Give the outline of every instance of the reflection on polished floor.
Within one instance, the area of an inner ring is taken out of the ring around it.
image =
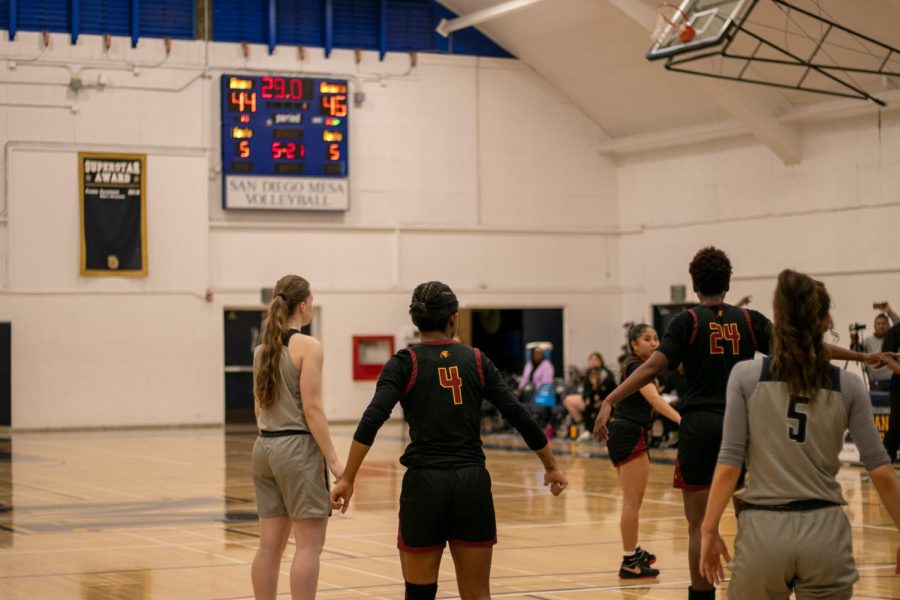
[[[248,569],[256,547],[258,530],[248,456],[256,434],[250,429],[16,433],[0,439],[0,600],[234,600],[252,598]],[[565,495],[555,499],[540,484],[540,463],[513,440],[491,439],[488,455],[499,522],[499,543],[495,550],[492,585],[494,598],[580,599],[607,598],[656,600],[687,597],[686,531],[679,494],[671,488],[672,465],[654,463],[642,518],[642,544],[658,555],[659,580],[637,585],[616,579],[620,550],[618,531],[619,493],[613,468],[594,445],[557,445],[571,483]],[[397,461],[404,442],[399,424],[388,424],[381,433],[360,476],[350,513],[331,519],[322,563],[319,599],[403,599],[403,584],[396,552],[396,515],[402,468]],[[849,504],[847,510],[854,527],[854,549],[861,576],[855,599],[900,598],[900,578],[892,574],[897,535],[863,471],[846,467],[840,475]],[[439,598],[456,597],[453,569],[448,555],[440,576]],[[349,445],[353,428],[344,425],[333,431],[342,456]],[[290,546],[284,564],[280,598],[289,598],[287,578]],[[724,530],[730,543],[735,528],[733,516],[726,516]]]

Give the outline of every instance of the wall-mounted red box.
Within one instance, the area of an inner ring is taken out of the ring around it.
[[[377,379],[385,363],[394,353],[394,335],[362,335],[353,337],[353,380],[373,380]]]

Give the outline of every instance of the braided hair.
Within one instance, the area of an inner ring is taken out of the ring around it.
[[[830,384],[829,370],[830,354],[823,340],[822,322],[828,318],[831,306],[831,299],[824,285],[805,274],[786,269],[779,274],[773,303],[774,315],[771,344],[771,372],[775,379],[786,383],[791,394],[814,397],[817,390]]]
[[[418,284],[414,291],[409,308],[409,313],[413,322],[420,331],[444,331],[447,327],[451,316],[459,310],[459,304],[457,298],[449,286],[441,282],[435,281]]]

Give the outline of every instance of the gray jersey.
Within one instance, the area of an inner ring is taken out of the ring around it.
[[[260,430],[270,431],[285,430],[309,430],[302,407],[299,385],[300,373],[291,360],[287,345],[283,345],[281,351],[279,373],[275,402],[269,408],[261,408],[257,421]],[[259,366],[259,362],[262,346],[258,346],[254,352],[253,370],[255,379]]]
[[[814,398],[791,395],[785,383],[771,380],[768,358],[740,363],[734,367],[728,384],[724,430],[718,462],[737,467],[745,462],[749,473],[746,486],[734,495],[747,503],[767,505],[782,504],[794,501],[815,499],[844,504],[840,486],[835,478],[840,467],[839,454],[842,449],[845,429],[849,428],[859,450],[862,461],[869,470],[890,462],[876,430],[868,396],[860,378],[834,367],[830,368],[831,388],[819,390]]]

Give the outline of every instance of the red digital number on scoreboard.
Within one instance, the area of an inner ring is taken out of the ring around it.
[[[284,159],[288,160],[303,159],[305,156],[305,147],[304,145],[291,142],[273,142],[271,146],[272,159]]]

